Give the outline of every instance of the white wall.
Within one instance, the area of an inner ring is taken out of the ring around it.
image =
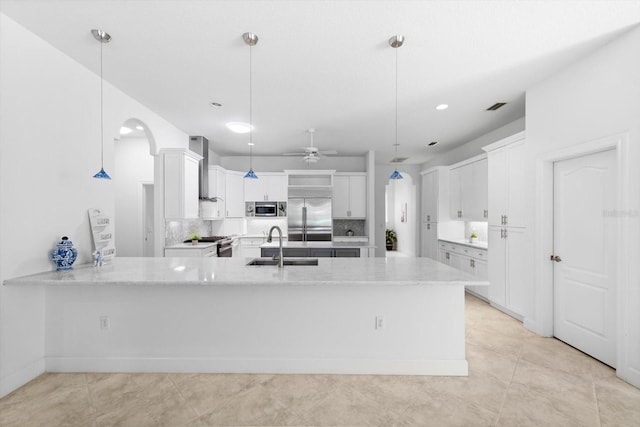
[[[482,149],[482,147],[522,131],[525,129],[525,118],[523,117],[496,129],[470,141],[454,149],[438,154],[432,159],[423,163],[421,171],[436,166],[448,166],[475,156],[486,153]]]
[[[114,183],[91,178],[100,169],[100,118],[99,77],[77,63],[0,12],[0,156],[0,280],[53,269],[48,255],[62,234],[69,236],[79,251],[78,264],[90,261],[92,246],[87,209],[97,207],[114,212]],[[10,288],[0,286],[0,397],[43,372],[44,343],[44,288]],[[173,146],[186,147],[189,142],[185,134],[142,105],[105,82],[104,88],[105,170],[113,175],[113,140],[123,122],[130,118],[138,118],[151,132],[153,149]]]
[[[537,191],[542,191],[541,184],[534,179],[536,171],[536,161],[548,152],[617,134],[625,134],[628,138],[628,155],[623,160],[629,163],[629,187],[626,192],[629,201],[628,210],[619,217],[620,223],[627,223],[630,230],[628,237],[628,253],[618,254],[628,260],[622,264],[628,270],[628,293],[619,296],[626,306],[626,315],[619,319],[618,327],[628,328],[627,335],[619,347],[623,359],[623,366],[618,366],[618,373],[640,388],[640,265],[640,215],[640,162],[640,65],[640,27],[636,28],[550,78],[531,88],[527,93],[527,155],[526,174],[529,178],[527,193],[532,195],[531,204]],[[548,285],[547,277],[539,273],[544,270],[545,260],[537,259],[535,268],[534,287],[531,291],[537,304],[540,296]],[[541,316],[551,308],[543,306],[529,307],[532,324],[540,331],[547,329]],[[530,227],[535,234],[541,234],[545,230],[537,229],[542,219],[531,205],[532,217]],[[622,289],[622,278],[618,277],[618,290]],[[536,238],[536,254],[541,249]]]
[[[399,172],[403,175],[403,180],[389,180],[387,186],[387,210],[390,216],[387,222],[389,228],[393,228],[396,232],[397,238],[397,251],[405,254],[409,256],[416,256],[416,251],[418,239],[418,235],[417,228],[420,221],[419,216],[418,209],[416,205],[417,188],[410,173]],[[403,210],[406,203],[406,220],[402,222]]]
[[[117,256],[143,256],[141,243],[143,238],[142,221],[142,183],[154,183],[154,161],[150,153],[149,141],[145,138],[123,138],[115,142],[114,156],[113,183],[115,194],[115,240],[117,252]]]
[[[284,156],[280,157],[276,156],[253,156],[252,162],[254,171],[271,172],[281,172],[286,169],[297,170],[303,170],[307,169],[314,170],[335,170],[339,172],[366,172],[365,156],[357,157],[325,156],[321,158],[319,162],[308,166],[300,157],[294,156]],[[220,165],[226,169],[240,171],[247,171],[249,168],[249,156],[228,156],[226,157],[220,157]]]

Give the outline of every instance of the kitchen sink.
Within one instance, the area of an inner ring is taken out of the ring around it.
[[[283,262],[284,266],[318,266],[318,258],[284,258]],[[251,260],[245,265],[252,266],[278,266],[278,261],[271,258],[255,258]]]

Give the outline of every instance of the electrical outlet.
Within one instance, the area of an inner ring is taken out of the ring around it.
[[[108,316],[101,316],[100,319],[100,329],[105,330],[110,329],[110,320]]]
[[[375,317],[375,328],[376,330],[380,330],[384,329],[384,317],[380,315],[379,315]]]

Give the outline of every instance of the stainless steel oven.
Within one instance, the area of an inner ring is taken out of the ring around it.
[[[218,245],[217,252],[218,257],[232,257],[233,253],[233,239],[231,238],[224,238],[222,239],[217,241]]]

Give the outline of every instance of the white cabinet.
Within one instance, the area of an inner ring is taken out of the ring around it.
[[[482,280],[488,280],[488,273],[487,250],[480,248],[449,242],[440,240],[438,243],[438,248],[440,255],[440,262],[444,262],[452,267],[462,270]],[[489,291],[487,286],[473,285],[467,286],[467,290],[485,300],[489,300]]]
[[[165,219],[191,219],[199,217],[199,186],[198,181],[199,169],[199,162],[203,157],[186,149],[163,149],[161,152],[163,157],[164,215]]]
[[[233,217],[235,218],[244,217],[245,213],[244,192],[244,173],[235,171],[226,171],[225,180],[225,203],[226,217]]]
[[[488,175],[489,225],[506,226],[523,227],[526,225],[525,219],[526,211],[524,162],[525,140],[523,132],[509,138],[502,140],[483,148],[488,154]]]
[[[438,244],[437,227],[437,223],[422,223],[422,239],[421,256],[433,259],[438,261]]]
[[[449,199],[449,171],[447,167],[438,167],[421,172],[422,178],[421,204],[422,212],[422,222],[433,222],[444,221],[448,219]]]
[[[367,189],[366,180],[366,174],[335,174],[333,178],[333,200],[332,202],[334,218],[354,218],[365,219],[367,210],[366,207],[366,193]]]
[[[265,243],[265,237],[240,237],[240,243],[238,249],[238,254],[234,251],[233,257],[238,256],[246,258],[255,258],[261,256],[261,250],[260,246]]]
[[[217,199],[217,201],[201,201],[200,205],[201,209],[201,217],[204,219],[223,219],[226,213],[225,204],[226,193],[225,182],[226,171],[221,166],[209,166],[208,183],[209,192],[208,197]]]
[[[449,198],[450,214],[451,218],[455,219],[477,221],[486,221],[488,213],[487,200],[487,159],[476,157],[452,166],[450,170],[449,183]]]
[[[271,173],[257,172],[258,179],[248,179],[244,180],[244,200],[248,202],[263,201],[288,201],[288,178],[286,174],[282,173]]]
[[[489,294],[490,301],[507,310],[507,312],[521,319],[526,306],[526,297],[531,278],[528,272],[528,252],[529,244],[526,238],[526,229],[514,227],[500,227],[490,226],[488,234],[490,247],[488,273],[490,283]]]

